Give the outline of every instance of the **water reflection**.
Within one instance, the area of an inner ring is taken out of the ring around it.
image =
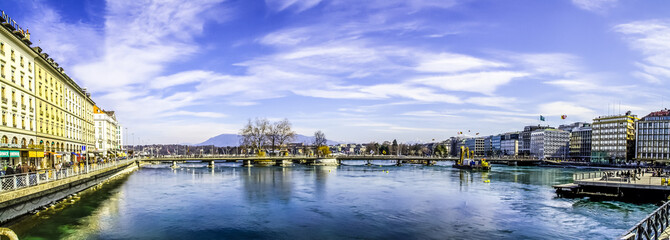
[[[170,169],[168,165],[152,165],[139,170],[113,190],[96,192],[87,198],[99,201],[82,200],[80,205],[44,218],[37,218],[15,227],[25,229],[23,237],[99,239],[160,239],[173,238],[196,239],[244,238],[265,239],[339,239],[343,238],[384,239],[408,239],[491,238],[520,239],[571,238],[594,239],[612,238],[633,225],[654,209],[653,205],[639,205],[615,202],[596,202],[585,199],[561,199],[556,197],[551,185],[570,181],[574,169],[495,166],[491,172],[475,172],[451,168],[449,164],[433,166],[409,163],[399,167],[390,162],[376,162],[371,166],[365,166],[365,160],[353,166],[242,167],[240,163],[217,163],[216,168],[207,168],[206,164],[192,163],[182,164],[180,169]]]

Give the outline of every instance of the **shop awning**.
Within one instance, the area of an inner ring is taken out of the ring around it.
[[[20,157],[20,151],[9,151],[9,157]]]
[[[38,151],[30,151],[29,153],[29,157],[44,157],[44,152]]]

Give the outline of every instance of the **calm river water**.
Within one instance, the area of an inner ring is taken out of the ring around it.
[[[559,199],[550,185],[571,182],[571,173],[584,170],[555,168],[494,166],[490,172],[472,172],[450,168],[451,161],[437,166],[407,165],[397,167],[382,161],[375,163],[388,166],[363,166],[361,161],[359,166],[319,167],[298,165],[291,167],[242,167],[240,163],[220,163],[213,170],[200,163],[186,164],[174,171],[167,165],[152,165],[144,167],[129,176],[105,185],[102,189],[81,195],[81,199],[70,205],[31,216],[11,226],[23,239],[352,239],[612,239],[631,227],[656,208],[654,204],[634,204],[611,201],[591,201],[587,199]]]

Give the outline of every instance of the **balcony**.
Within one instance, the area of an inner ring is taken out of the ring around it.
[[[2,103],[5,104],[8,102],[8,99],[4,97],[2,99]]]
[[[12,103],[13,107],[17,107],[18,106],[18,102],[17,101],[13,101]]]
[[[29,110],[30,112],[34,112],[34,108],[32,107],[30,107]]]
[[[0,50],[0,55],[5,55],[5,51],[4,50]]]
[[[23,110],[27,109],[26,108],[26,106],[27,105],[23,104],[21,105]]]
[[[42,111],[40,111],[40,115],[43,116],[44,114],[44,112]]]

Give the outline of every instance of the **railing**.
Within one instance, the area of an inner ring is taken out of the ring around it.
[[[669,225],[670,201],[668,201],[660,207],[650,214],[636,225],[630,229],[623,235],[618,238],[624,240],[635,239],[635,240],[642,239],[659,239],[661,235]]]
[[[616,176],[618,172],[619,174],[617,175],[622,176],[630,171],[631,172],[631,176],[635,176],[634,171],[635,170],[614,170],[610,171],[607,171],[589,172],[573,173],[573,181],[576,181],[590,179],[602,178],[602,177],[610,175],[609,177]]]
[[[113,162],[98,164],[94,164],[83,167],[73,167],[65,169],[55,170],[56,169],[42,170],[35,172],[8,175],[0,177],[0,192],[16,190],[17,189],[33,186],[80,175],[100,170],[111,168],[131,162],[133,160],[122,160]]]

